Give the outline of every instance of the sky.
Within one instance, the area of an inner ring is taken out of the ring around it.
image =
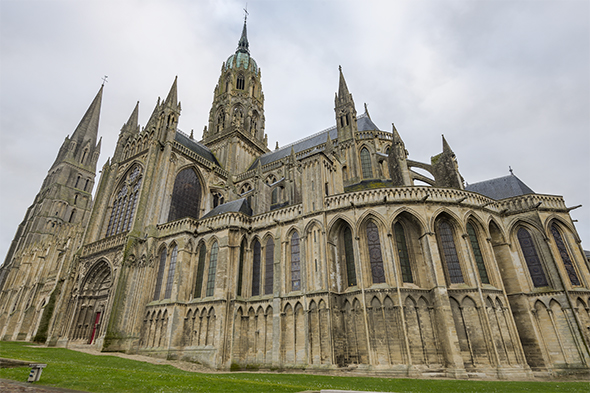
[[[466,182],[473,183],[510,174],[509,169],[537,193],[564,196],[567,206],[584,205],[571,212],[585,250],[590,248],[590,1],[439,0],[435,1],[259,1],[247,1],[249,50],[261,69],[269,147],[282,146],[334,125],[334,95],[338,87],[338,68],[340,64],[360,115],[366,102],[372,119],[383,130],[390,131],[394,122],[413,160],[427,162],[442,150],[442,133],[458,157],[459,169]],[[103,143],[97,171],[112,154],[118,133],[139,100],[141,126],[146,123],[159,97],[165,98],[176,75],[182,110],[178,128],[199,138],[208,118],[222,63],[235,51],[242,30],[245,1],[218,0],[116,1],[0,0],[0,255],[3,260],[17,228],[34,199],[65,137],[73,132],[107,75],[103,98],[99,131]]]

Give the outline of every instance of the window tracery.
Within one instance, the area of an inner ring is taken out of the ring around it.
[[[194,298],[200,298],[202,293],[202,288],[204,271],[206,252],[206,246],[203,242],[200,247],[199,252],[197,270],[197,276],[195,285]]]
[[[274,242],[272,238],[268,238],[265,249],[265,283],[264,294],[273,294],[274,266]]]
[[[551,224],[551,231],[558,249],[569,279],[572,285],[577,286],[581,285],[581,284],[573,264],[561,235],[555,224]]]
[[[218,243],[217,241],[213,243],[211,250],[208,278],[207,285],[206,296],[213,296],[215,286],[216,270],[218,255]]]
[[[367,148],[363,148],[360,155],[361,157],[361,162],[362,174],[363,178],[367,179],[373,177],[372,167],[370,154]]]
[[[448,277],[448,279],[451,284],[464,283],[464,281],[458,256],[451,227],[447,220],[441,218],[437,223],[439,245]]]
[[[353,247],[352,234],[351,230],[347,225],[343,232],[343,238],[345,259],[347,276],[347,283],[349,287],[357,285],[355,266]]]
[[[378,228],[374,222],[371,219],[367,224],[366,228],[367,242],[368,247],[371,272],[373,283],[385,283],[385,278],[380,241]]]
[[[168,222],[187,217],[198,219],[199,215],[201,196],[201,185],[194,168],[186,168],[178,173],[175,181],[170,205],[170,209],[168,218]]]
[[[396,242],[402,275],[402,281],[405,283],[413,283],[413,278],[411,268],[409,255],[406,241],[406,237],[404,229],[400,222],[398,222],[394,225],[394,229]]]
[[[126,231],[130,229],[137,205],[138,196],[142,181],[142,171],[140,166],[135,166],[129,173],[123,183],[116,195],[107,227],[106,233],[106,237],[118,234]]]
[[[252,296],[258,296],[260,293],[260,282],[261,264],[260,266],[261,260],[261,245],[259,241],[255,239],[253,246],[253,254],[252,289]]]
[[[297,291],[301,290],[300,259],[300,240],[297,232],[294,232],[291,238],[291,291]]]
[[[483,258],[475,230],[471,224],[472,223],[467,223],[466,227],[476,262],[481,282],[485,284],[489,284],[490,283],[489,279]]]
[[[517,236],[533,283],[534,287],[543,287],[549,285],[546,277],[533,240],[527,229],[521,227],[517,232]]]
[[[178,251],[178,247],[176,246],[175,246],[171,254],[169,266],[168,270],[168,274],[166,288],[165,292],[164,299],[169,299],[171,296],[172,289],[174,278],[176,264]]]

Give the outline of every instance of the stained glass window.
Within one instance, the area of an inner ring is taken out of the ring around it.
[[[243,267],[244,257],[246,245],[246,240],[244,239],[243,238],[240,248],[239,262],[238,269],[237,291],[237,296],[241,296],[242,294],[242,289],[243,271]]]
[[[560,254],[562,260],[570,281],[572,285],[578,286],[581,285],[575,269],[568,253],[562,237],[555,224],[552,224],[551,229],[552,233]]]
[[[525,228],[520,228],[517,233],[517,236],[532,280],[535,287],[543,287],[549,285],[536,250],[533,240],[529,232]]]
[[[413,283],[413,278],[410,264],[410,260],[408,251],[404,229],[400,222],[397,222],[394,227],[396,242],[402,275],[402,281],[405,283]]]
[[[175,246],[171,254],[170,262],[168,272],[167,282],[166,287],[164,299],[169,299],[171,296],[172,289],[174,277],[178,250],[177,246]]]
[[[142,180],[140,166],[135,166],[131,172],[125,178],[121,187],[117,192],[113,205],[106,232],[107,237],[121,233],[130,230],[132,225],[133,219],[136,209],[139,191]]]
[[[291,238],[291,291],[297,291],[301,290],[300,262],[300,252],[299,237],[297,233],[298,232],[294,232]]]
[[[362,174],[363,178],[367,179],[373,177],[371,159],[369,151],[365,148],[363,148],[360,154],[361,160]]]
[[[378,229],[375,223],[372,220],[367,223],[366,231],[367,237],[367,241],[369,253],[370,264],[373,283],[384,283],[385,279],[379,234]]]
[[[264,290],[265,294],[273,294],[274,264],[274,242],[272,238],[269,238],[266,244],[265,251],[265,288]]]
[[[354,257],[353,248],[352,234],[350,229],[347,225],[343,232],[344,247],[344,251],[345,255],[347,276],[347,282],[348,286],[353,286],[357,285]]]
[[[486,284],[490,284],[485,265],[475,230],[471,223],[467,223],[466,227],[476,262],[480,278],[482,283]]]
[[[216,273],[216,269],[218,254],[218,244],[216,241],[212,246],[211,251],[209,268],[207,285],[206,296],[213,296],[214,292],[215,284]]]
[[[168,221],[172,221],[186,217],[199,218],[199,213],[201,197],[201,186],[196,173],[192,168],[186,168],[177,175],[174,185],[169,214]]]
[[[157,279],[153,299],[154,301],[159,300],[162,284],[163,278],[166,262],[167,254],[167,250],[163,249],[160,255],[160,260]]]
[[[253,256],[252,287],[252,296],[258,296],[260,293],[260,277],[261,249],[261,245],[259,241],[255,239],[253,247]]]
[[[442,219],[438,221],[438,232],[442,254],[449,280],[451,284],[459,283],[463,283],[464,281],[458,256],[456,249],[452,230],[450,224],[445,220]]]
[[[198,298],[201,297],[202,288],[204,271],[205,263],[206,251],[206,247],[204,243],[202,243],[199,252],[198,262],[197,269],[197,276],[195,286],[194,298]]]

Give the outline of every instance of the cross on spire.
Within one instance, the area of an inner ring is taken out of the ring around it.
[[[103,87],[105,83],[108,83],[108,76],[106,75],[102,78],[101,78],[103,81],[102,85]]]
[[[245,13],[244,18],[245,23],[247,19],[247,17],[249,14],[247,10],[247,2],[246,5],[244,9],[243,9]]]
[[[513,174],[513,168],[512,170],[511,166],[509,166],[509,171],[512,176]]]

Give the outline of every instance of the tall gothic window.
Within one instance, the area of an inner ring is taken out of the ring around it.
[[[534,287],[543,287],[549,285],[535,246],[532,238],[529,232],[524,228],[520,228],[517,233],[517,236],[533,283]]]
[[[160,296],[163,279],[166,264],[167,254],[167,250],[165,247],[161,252],[160,256],[160,260],[159,264],[158,273],[154,295],[153,299],[154,301],[159,300]]]
[[[238,269],[237,290],[237,296],[241,296],[242,294],[243,267],[246,248],[246,241],[247,240],[243,239],[240,246],[239,262]]]
[[[207,285],[206,296],[213,296],[215,286],[216,270],[218,255],[218,244],[216,241],[212,246],[211,251],[209,268]]]
[[[343,231],[344,249],[345,259],[346,265],[347,279],[347,283],[348,287],[357,285],[355,266],[353,246],[352,235],[351,230],[347,225]]]
[[[366,229],[367,241],[369,253],[369,257],[372,277],[373,283],[385,283],[385,278],[380,241],[378,229],[375,223],[371,219],[367,224]]]
[[[483,258],[479,244],[475,230],[471,224],[472,223],[467,223],[466,227],[476,262],[481,282],[485,284],[489,284],[490,282],[488,277],[487,272]]]
[[[168,221],[172,221],[186,217],[199,218],[199,214],[201,197],[201,185],[196,173],[193,168],[187,168],[178,173],[174,185],[169,212]]]
[[[164,299],[169,299],[171,296],[172,289],[174,278],[176,264],[177,258],[178,248],[179,247],[175,246],[171,254],[170,262],[169,265],[167,281]]]
[[[413,283],[413,278],[411,268],[409,255],[406,240],[405,232],[403,227],[399,221],[394,225],[394,229],[396,242],[402,275],[402,281],[405,283]]]
[[[260,295],[261,258],[261,245],[259,241],[255,239],[253,246],[253,252],[252,289],[252,296],[256,296]]]
[[[367,148],[363,148],[360,153],[361,161],[362,174],[363,178],[367,179],[373,177],[371,159],[370,154]]]
[[[142,181],[142,172],[140,166],[135,166],[127,175],[116,195],[111,212],[110,218],[107,226],[106,237],[118,234],[130,230],[132,225],[132,221],[137,207],[138,196]]]
[[[301,290],[301,276],[300,251],[300,240],[297,232],[294,232],[291,238],[291,291],[297,291]]]
[[[453,232],[449,223],[445,219],[440,219],[437,224],[439,243],[439,248],[441,251],[449,282],[452,284],[460,283],[464,283],[464,279],[462,273],[460,264],[453,236]]]
[[[236,87],[239,90],[244,90],[245,86],[245,82],[244,77],[241,73],[237,78]]]
[[[265,281],[264,294],[273,294],[274,264],[274,242],[272,238],[268,238],[265,249]]]
[[[567,250],[565,244],[561,235],[555,224],[551,224],[551,230],[565,268],[569,279],[572,285],[578,286],[581,285],[577,274],[574,266]]]
[[[197,276],[195,285],[194,298],[200,298],[202,293],[202,289],[204,270],[205,264],[206,250],[206,246],[203,242],[200,247],[199,252],[197,271]]]

